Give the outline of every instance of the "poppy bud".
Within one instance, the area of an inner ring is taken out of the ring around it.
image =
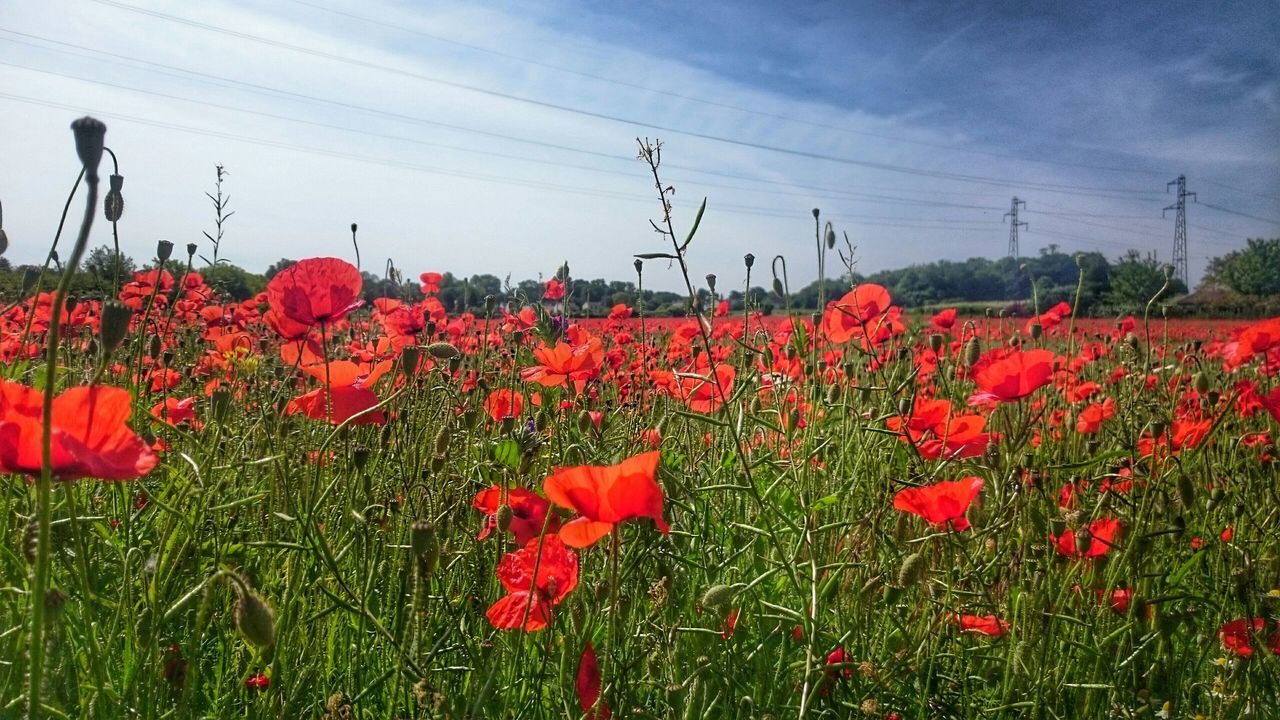
[[[505,532],[510,526],[513,519],[513,510],[509,504],[504,503],[500,505],[495,513],[495,521],[498,529]]]
[[[33,289],[40,275],[40,271],[34,268],[30,267],[24,270],[21,283],[21,293],[24,297]]]
[[[915,584],[922,579],[927,568],[925,560],[922,554],[918,553],[912,553],[905,558],[901,565],[897,579],[898,585],[904,587]]]
[[[1163,436],[1167,426],[1165,422],[1161,420],[1154,420],[1151,424],[1152,437],[1157,439]]]
[[[171,257],[173,249],[173,242],[166,240],[160,240],[157,244],[156,257],[161,262],[166,262]]]
[[[590,415],[585,409],[578,414],[577,423],[578,430],[582,433],[587,433],[592,430],[594,424]]]
[[[1191,478],[1185,473],[1181,473],[1177,480],[1177,490],[1180,503],[1185,510],[1189,510],[1193,507],[1195,498],[1195,489]]]
[[[945,339],[940,333],[934,333],[929,336],[929,344],[930,348],[935,354],[940,352],[944,345]]]
[[[95,183],[98,179],[97,171],[104,151],[104,143],[106,128],[105,124],[91,117],[86,116],[72,122],[71,126],[74,136],[77,154],[84,168],[87,180]]]
[[[1126,335],[1125,340],[1127,344],[1133,351],[1137,352],[1140,348],[1139,338],[1133,333],[1131,332]]]
[[[448,360],[459,357],[461,354],[457,347],[447,342],[440,341],[432,343],[427,346],[428,353],[438,360]]]
[[[832,385],[828,391],[826,399],[828,405],[835,405],[839,403],[841,399],[841,388],[837,385]]]
[[[1198,372],[1193,376],[1192,383],[1193,387],[1198,393],[1203,394],[1209,390],[1210,384],[1207,375],[1203,372]]]
[[[972,368],[978,362],[981,357],[982,351],[981,345],[978,339],[975,337],[970,339],[965,348],[965,363],[967,367]]]
[[[701,599],[700,603],[703,608],[716,608],[728,603],[733,598],[736,593],[734,589],[730,586],[722,584],[716,584],[707,589]]]
[[[371,456],[370,448],[366,447],[358,447],[353,450],[352,456],[353,464],[357,470],[363,470]]]
[[[411,545],[414,555],[418,562],[419,573],[425,576],[435,570],[440,557],[440,549],[434,526],[429,522],[422,519],[413,523],[410,530]]]
[[[416,346],[410,346],[405,348],[402,352],[400,360],[400,369],[402,373],[406,378],[414,373],[420,361],[420,349]]]
[[[786,297],[783,284],[780,279],[775,277],[773,280],[772,287],[773,292],[781,299],[785,299]]]
[[[113,300],[104,301],[101,308],[99,335],[104,352],[110,352],[119,346],[128,333],[133,311],[126,305],[118,300]]]
[[[1097,454],[1100,449],[1100,442],[1094,438],[1087,441],[1085,446],[1087,455],[1091,456]]]
[[[812,214],[815,219],[815,220],[819,218],[820,213],[820,209],[818,208],[813,208],[812,210]]]
[[[104,198],[103,206],[105,219],[109,222],[117,222],[120,218],[123,211],[124,203],[121,191],[123,181],[123,177],[117,174],[112,174],[109,178],[110,188]]]
[[[248,642],[255,647],[263,648],[271,646],[274,642],[274,612],[267,603],[242,580],[234,585],[239,596],[235,608],[234,618],[237,627]]]
[[[434,444],[435,454],[440,455],[447,455],[450,446],[451,438],[450,430],[447,426],[443,426],[437,433],[434,440]]]
[[[429,465],[430,469],[434,472],[439,472],[444,468],[446,461],[446,457],[441,455],[436,455],[431,458]]]
[[[1081,528],[1076,531],[1074,535],[1076,551],[1079,555],[1086,555],[1091,548],[1093,539],[1091,531],[1087,528]]]
[[[1032,339],[1039,340],[1043,335],[1043,326],[1037,322],[1030,325],[1030,334]]]
[[[755,257],[752,253],[747,253],[744,257],[744,264],[747,269],[751,269],[754,265]]]
[[[499,425],[502,433],[509,433],[514,429],[515,423],[515,418],[512,416],[504,416]]]
[[[8,239],[7,234],[1,226],[0,228],[0,255],[3,255],[7,248],[9,243]]]
[[[828,228],[826,234],[826,245],[828,249],[834,249],[836,242],[836,235],[833,229]]]
[[[1209,390],[1207,394],[1206,393],[1206,398],[1210,406],[1216,405],[1220,398],[1220,393],[1216,390]]]

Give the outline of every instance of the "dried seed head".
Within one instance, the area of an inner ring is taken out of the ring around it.
[[[712,273],[708,273],[705,277],[708,287],[713,295],[716,291],[716,286],[717,276]]]
[[[123,177],[117,174],[114,174],[109,177],[110,188],[104,198],[103,206],[105,219],[109,222],[117,222],[120,218],[122,214],[124,206],[124,202],[121,190],[123,182]]]
[[[157,242],[156,258],[162,262],[165,262],[171,257],[174,245],[171,241],[165,240],[161,240]]]
[[[935,354],[941,351],[945,342],[945,338],[939,333],[934,333],[929,336],[929,344],[930,348]]]
[[[104,150],[104,144],[106,128],[105,124],[91,117],[86,116],[72,122],[71,126],[74,136],[77,154],[83,166],[88,180],[95,183],[98,178],[97,171],[101,161]]]
[[[751,269],[754,265],[755,257],[752,253],[747,253],[744,257],[744,264],[747,269]]]

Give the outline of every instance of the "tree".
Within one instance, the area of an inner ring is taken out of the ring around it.
[[[102,284],[108,286],[114,286],[118,280],[121,284],[133,275],[136,270],[136,262],[130,257],[121,253],[118,259],[116,253],[112,248],[105,245],[99,245],[90,250],[81,265],[81,270],[91,275]]]
[[[1130,250],[1119,261],[1112,266],[1110,281],[1111,289],[1110,300],[1115,304],[1131,308],[1141,308],[1154,298],[1158,300],[1185,293],[1187,289],[1180,279],[1171,276],[1171,267],[1158,261],[1154,252],[1143,257],[1137,250]]]
[[[263,276],[250,273],[239,267],[224,261],[201,270],[200,274],[208,285],[227,298],[236,301],[243,301],[251,298],[265,289],[266,282]]]
[[[1211,262],[1207,279],[1216,275],[1220,281],[1236,293],[1249,296],[1280,295],[1280,238],[1262,239],[1263,238],[1248,239],[1246,248],[1228,254]]]
[[[264,275],[265,279],[269,281],[271,279],[280,272],[297,263],[297,261],[292,259],[282,258],[268,267]]]

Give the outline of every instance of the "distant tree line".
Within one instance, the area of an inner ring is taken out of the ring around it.
[[[1030,312],[1035,304],[1044,309],[1064,300],[1085,313],[1134,312],[1142,309],[1152,300],[1166,304],[1179,297],[1183,311],[1263,313],[1280,311],[1280,239],[1250,239],[1246,247],[1213,259],[1197,292],[1193,295],[1154,254],[1143,255],[1133,249],[1112,261],[1099,252],[1065,254],[1052,244],[1033,256],[1021,258],[946,260],[826,280],[827,298],[832,298],[856,283],[873,282],[888,288],[895,302],[909,308],[956,306],[972,313],[995,307]],[[682,293],[645,289],[642,299],[633,281],[573,278],[562,268],[555,276],[565,282],[566,300],[573,315],[606,316],[614,305],[640,306],[653,315],[681,316],[689,312],[689,299]],[[542,302],[544,281],[525,279],[513,282],[488,273],[462,277],[445,271],[436,296],[450,312],[483,312],[487,297],[502,305]],[[110,296],[114,288],[130,280],[135,272],[156,267],[156,259],[141,267],[134,259],[101,245],[89,251],[70,287],[74,297],[92,299]],[[768,313],[782,309],[817,310],[820,287],[817,280],[784,297],[761,286],[713,294],[706,287],[699,289],[699,303],[710,310],[726,301],[728,310],[735,313],[746,307]],[[259,275],[224,261],[193,265],[209,285],[233,301],[246,300],[264,290],[269,279],[295,261],[282,258]],[[364,296],[367,301],[386,296],[414,302],[422,298],[417,276],[406,277],[390,264],[382,275],[364,271]],[[0,298],[8,302],[21,297],[41,268],[33,266],[14,266],[0,257]],[[165,266],[179,276],[187,263],[174,258]]]

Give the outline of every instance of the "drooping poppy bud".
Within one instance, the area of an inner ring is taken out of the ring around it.
[[[241,580],[234,584],[238,595],[234,616],[237,627],[248,642],[256,647],[263,648],[271,646],[274,642],[274,612],[262,597],[248,587],[247,583]]]
[[[965,362],[966,366],[972,368],[978,361],[981,357],[982,353],[982,349],[980,341],[975,337],[970,339],[966,346],[965,353]]]
[[[897,580],[899,586],[904,587],[916,584],[924,575],[926,568],[927,570],[925,559],[921,553],[912,553],[906,557],[900,567]]]
[[[724,605],[731,601],[736,592],[730,585],[718,584],[712,586],[706,590],[700,601],[701,606],[705,608],[716,608]]]
[[[117,222],[120,218],[123,212],[124,202],[122,195],[123,176],[117,174],[113,174],[109,176],[109,189],[104,199],[103,207],[105,219],[109,222]]]
[[[450,343],[442,341],[432,343],[427,346],[427,352],[438,360],[448,360],[459,357],[461,354],[458,348]]]

